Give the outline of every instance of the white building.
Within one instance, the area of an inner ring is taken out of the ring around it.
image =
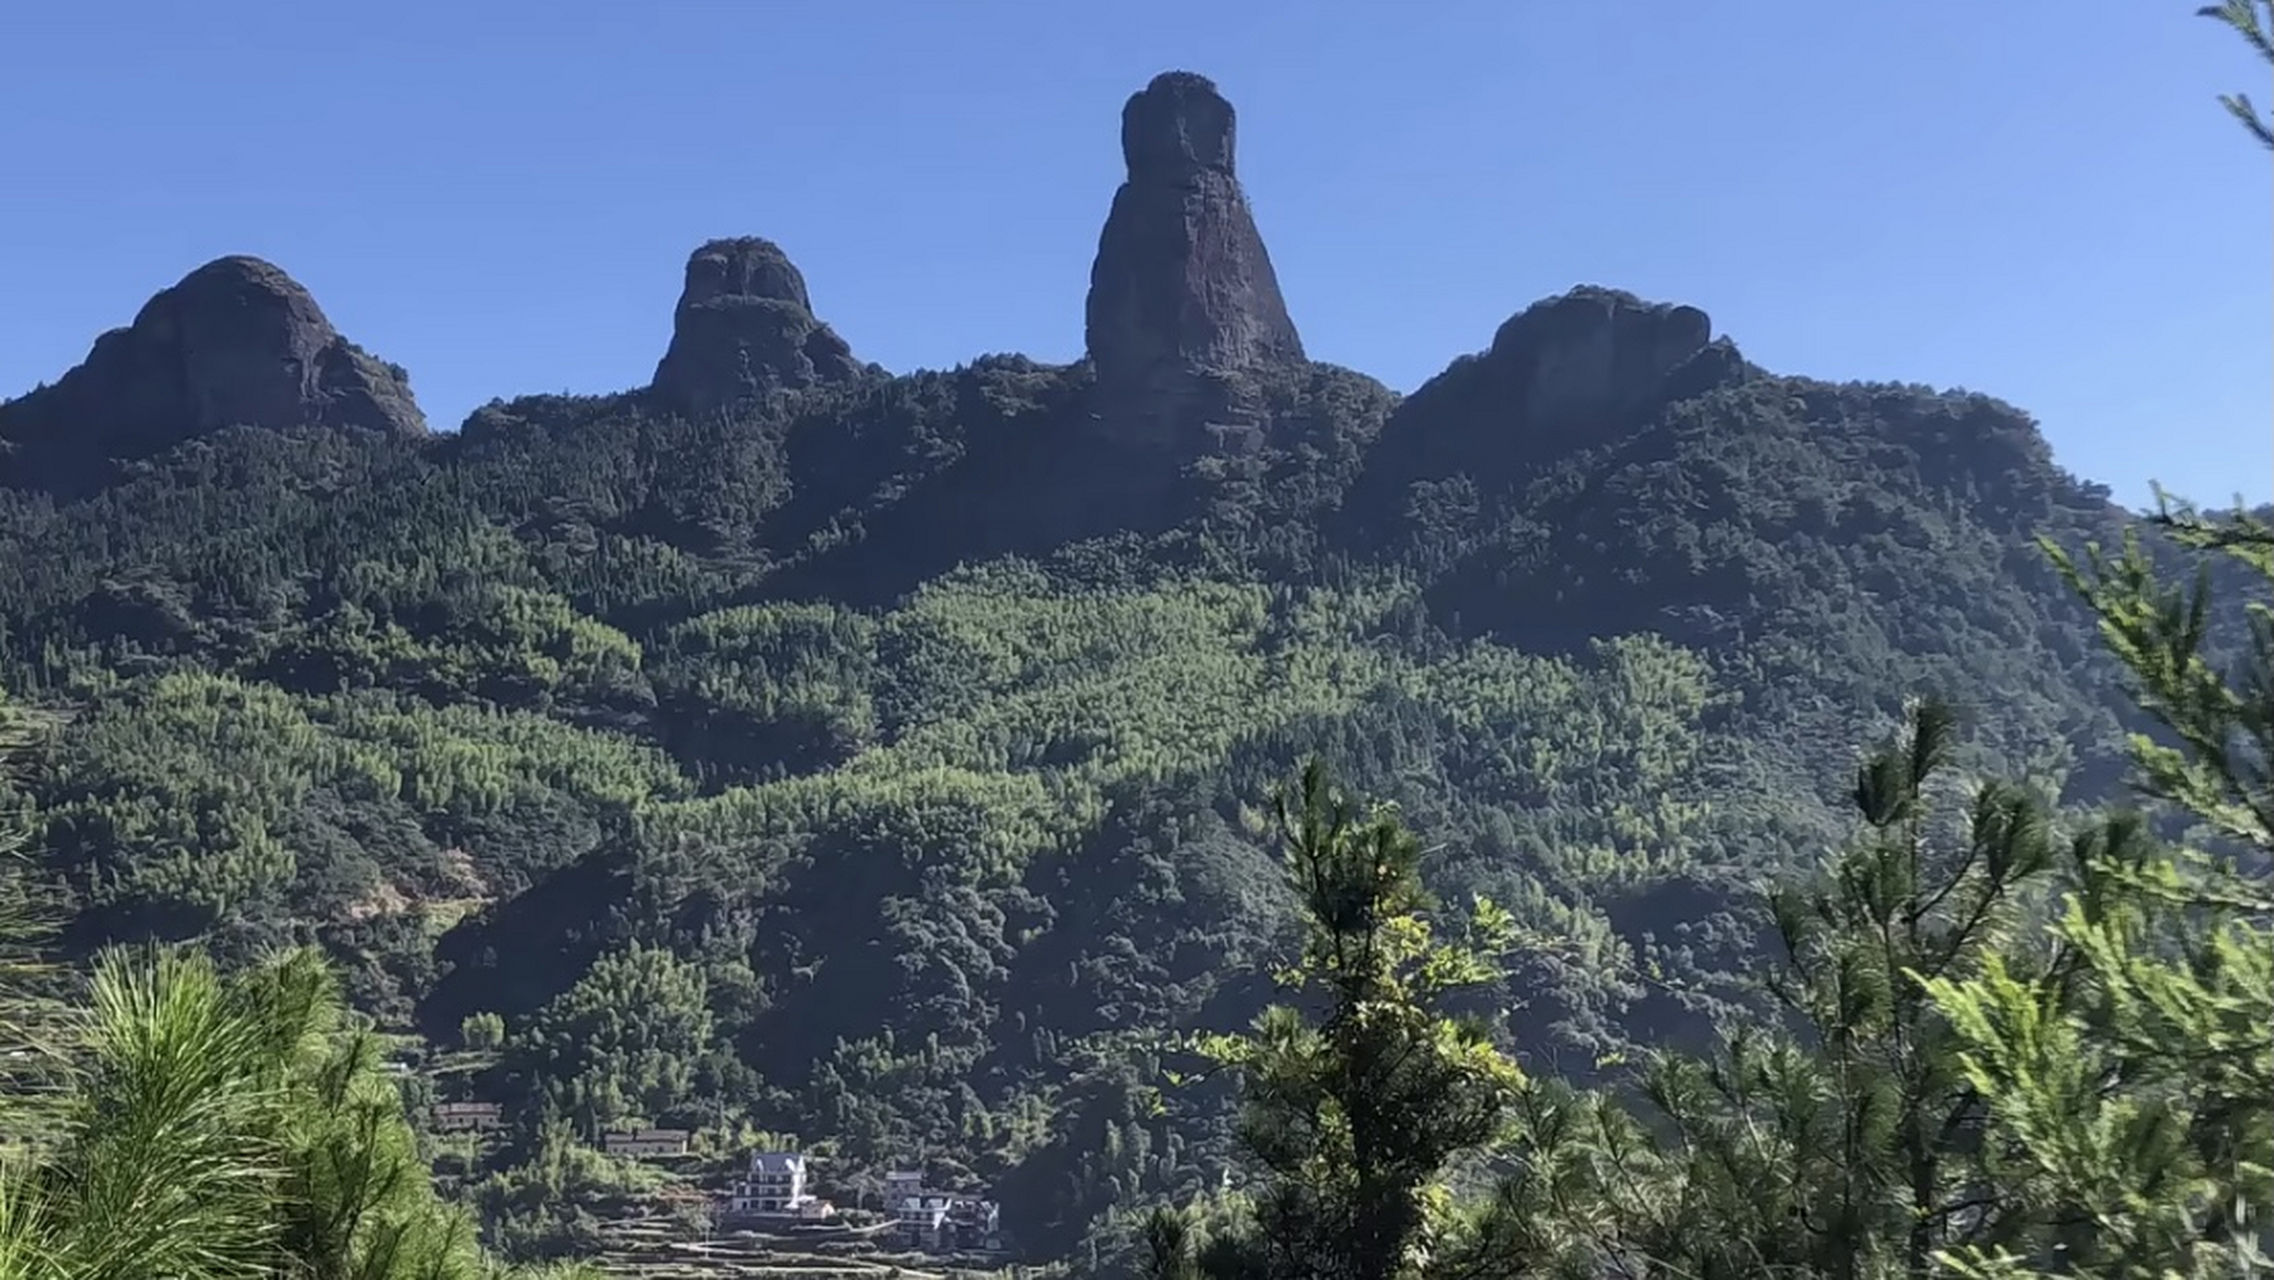
[[[919,1192],[891,1200],[896,1226],[911,1241],[928,1245],[938,1238],[944,1227],[952,1201],[948,1194],[933,1192]]]
[[[807,1190],[807,1159],[802,1153],[782,1152],[756,1152],[751,1155],[746,1178],[732,1187],[728,1198],[730,1212],[769,1215],[817,1216],[822,1209],[821,1202]]]
[[[902,1242],[935,1252],[994,1250],[1000,1246],[999,1215],[996,1204],[977,1196],[927,1188],[921,1172],[895,1171],[886,1175],[886,1202]]]

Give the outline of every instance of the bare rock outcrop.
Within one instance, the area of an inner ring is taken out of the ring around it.
[[[1529,431],[1550,433],[1569,426],[1620,420],[1667,395],[1669,377],[1700,358],[1718,365],[1716,357],[1728,344],[1715,344],[1708,314],[1693,306],[1648,303],[1620,291],[1583,286],[1534,304],[1501,325],[1485,358],[1515,397]]]
[[[755,236],[710,241],[696,250],[687,264],[684,288],[675,312],[673,338],[653,378],[652,391],[675,411],[695,415],[718,412],[771,391],[850,381],[864,372],[847,343],[813,314],[804,277],[777,244]]]
[[[278,428],[318,425],[420,436],[428,429],[402,369],[362,350],[337,332],[309,292],[273,263],[245,255],[209,261],[147,302],[130,325],[100,335],[86,359],[55,383],[0,406],[0,435],[20,456],[129,457],[148,454],[195,435],[233,426]]]
[[[1533,303],[1501,324],[1488,350],[1464,356],[1406,397],[1372,451],[1350,504],[1355,511],[1390,512],[1401,508],[1416,483],[1460,475],[1487,486],[1513,486],[1577,451],[1610,444],[1649,427],[1668,405],[1744,381],[1753,373],[1732,340],[1715,336],[1709,315],[1694,306],[1650,302],[1620,290],[1584,285]]]
[[[1236,411],[1237,394],[1226,385],[1259,368],[1302,364],[1306,356],[1236,174],[1235,110],[1208,79],[1183,71],[1158,76],[1124,105],[1121,136],[1128,177],[1116,192],[1094,262],[1086,310],[1086,346],[1098,375],[1100,418],[1114,434],[1147,443],[1175,444],[1207,417]]]

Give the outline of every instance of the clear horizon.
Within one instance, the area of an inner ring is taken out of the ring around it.
[[[142,0],[72,9],[38,0],[0,22],[0,95],[20,197],[0,210],[0,396],[52,381],[154,294],[210,258],[244,252],[272,260],[306,285],[346,336],[407,369],[432,425],[448,430],[492,397],[641,386],[662,353],[686,255],[705,239],[750,234],[778,241],[805,274],[817,311],[867,359],[900,373],[1008,350],[1055,362],[1078,357],[1089,261],[1116,183],[1120,104],[1158,71],[1187,68],[1213,78],[1240,111],[1239,171],[1309,353],[1411,391],[1531,302],[1586,282],[1700,307],[1756,362],[1784,374],[1967,387],[2012,402],[2040,419],[2062,465],[2138,506],[2152,481],[2205,503],[2274,500],[2274,191],[2266,155],[2214,101],[2264,75],[2243,44],[2185,1],[2093,6],[1931,0],[1895,11],[1790,3],[1704,13],[1557,0],[1522,7],[1456,0],[1394,17],[1263,0],[1229,11],[1182,0],[1073,9],[1023,1],[919,9],[863,0],[825,9],[752,3],[395,5],[383,14],[236,0],[186,10]]]

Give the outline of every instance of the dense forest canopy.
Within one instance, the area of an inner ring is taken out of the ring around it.
[[[117,943],[200,941],[241,982],[323,984],[272,957],[291,946],[328,956],[346,1000],[421,1065],[409,1095],[501,1101],[510,1141],[443,1161],[501,1249],[541,1256],[589,1244],[592,1203],[645,1185],[583,1149],[604,1128],[683,1126],[726,1163],[761,1135],[818,1154],[842,1203],[895,1167],[993,1193],[1027,1258],[1127,1262],[1143,1204],[1213,1202],[1260,1123],[1215,1083],[1155,1095],[1187,1035],[1247,1025],[1273,998],[1272,970],[1317,945],[1320,904],[1289,888],[1279,845],[1339,858],[1323,789],[1291,820],[1267,799],[1300,758],[1395,811],[1377,836],[1411,878],[1392,903],[1488,902],[1493,958],[1397,991],[1457,1000],[1470,1099],[1530,1077],[1609,1085],[1654,1051],[1706,1052],[1777,1005],[1756,979],[1795,921],[1765,887],[1811,870],[1857,832],[1856,748],[1899,730],[1933,765],[1881,780],[1923,810],[1945,781],[2005,778],[2006,826],[2038,833],[2120,793],[2145,712],[2090,600],[2040,548],[2135,543],[2147,570],[2189,563],[2186,548],[2059,467],[2027,414],[1986,395],[1896,383],[1829,383],[1758,368],[1699,311],[1590,287],[1535,304],[1410,396],[1303,355],[1232,167],[1231,108],[1199,76],[1164,75],[1124,116],[1130,172],[1102,236],[1084,360],[1060,367],[1009,355],[900,375],[860,361],[818,317],[783,251],[752,237],[699,247],[655,384],[616,395],[499,400],[449,434],[428,432],[404,372],[335,333],[307,293],[269,263],[229,258],[194,271],[54,385],[0,405],[0,680],[34,730],[14,781],[68,961]],[[1904,1076],[1906,1115],[1952,1104],[1956,1083]],[[1885,967],[1987,945],[1955,925]],[[2248,628],[2221,612],[2201,642],[2216,656],[2245,652]],[[1432,1136],[1416,1188],[1484,1133]],[[1215,1040],[1216,1056],[1276,1080],[1289,1066]],[[1993,887],[2053,860],[2000,847]],[[1809,969],[1792,999],[1822,1021],[1829,978]],[[1824,888],[1815,916],[1854,923],[1870,913]],[[1164,1266],[1192,1242],[1151,1223]],[[1543,1268],[1580,1246],[1530,1239]]]

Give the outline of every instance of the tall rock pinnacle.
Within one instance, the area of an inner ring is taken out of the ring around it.
[[[1122,117],[1122,145],[1127,171],[1100,238],[1086,307],[1086,339],[1109,417],[1145,420],[1144,435],[1175,431],[1174,420],[1215,410],[1202,403],[1224,375],[1305,361],[1304,351],[1236,175],[1234,109],[1209,80],[1194,73],[1164,72],[1126,102]]]
[[[148,300],[129,326],[100,335],[86,359],[58,381],[0,407],[0,435],[24,453],[120,457],[147,453],[199,433],[240,425],[276,428],[319,425],[417,435],[427,428],[401,369],[369,355],[337,332],[309,292],[280,268],[256,257],[232,256],[211,261]]]
[[[692,415],[716,412],[775,388],[795,388],[852,380],[863,371],[847,343],[813,315],[803,275],[775,243],[755,236],[711,241],[698,248],[687,263],[684,288],[675,312],[673,338],[655,373],[652,390],[675,409]]]

